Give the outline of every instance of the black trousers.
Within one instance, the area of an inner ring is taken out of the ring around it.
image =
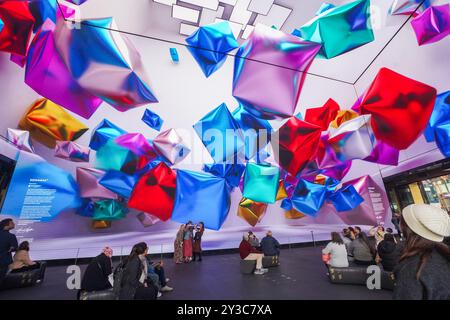
[[[8,269],[8,265],[0,265],[0,289],[2,285],[5,277],[7,273]]]
[[[134,300],[156,300],[158,291],[151,285],[147,287],[141,286],[137,288],[134,298]]]
[[[198,261],[202,261],[202,253],[200,252],[193,252],[193,261],[197,261],[196,260],[197,255],[199,257]]]

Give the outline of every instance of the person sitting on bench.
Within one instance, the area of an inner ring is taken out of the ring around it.
[[[81,284],[81,290],[79,293],[82,291],[92,292],[93,291],[99,291],[106,290],[112,288],[112,285],[109,280],[109,277],[112,273],[112,262],[113,250],[109,247],[105,247],[102,251],[102,253],[92,259],[88,265],[84,273]]]
[[[344,268],[350,266],[347,257],[347,250],[345,245],[343,241],[338,232],[331,232],[331,241],[327,245],[322,251],[322,255],[329,255],[329,259],[326,260],[327,267],[333,267]]]
[[[246,260],[255,260],[256,262],[256,269],[254,273],[254,274],[261,275],[269,271],[268,270],[262,267],[262,260],[264,256],[263,253],[251,246],[248,233],[245,233],[239,247],[239,250],[241,259]]]
[[[273,237],[272,231],[268,230],[270,231],[267,231],[266,236],[261,240],[260,245],[262,251],[265,257],[266,256],[279,256],[280,254],[280,245],[278,241]]]
[[[18,244],[16,236],[9,231],[14,229],[15,225],[13,220],[8,218],[0,221],[0,288],[4,280],[9,269],[9,265],[13,262],[12,256],[12,252],[16,251]]]
[[[41,267],[41,262],[31,261],[29,254],[30,247],[28,241],[23,241],[19,246],[13,258],[13,263],[8,267],[11,269],[11,273],[19,273],[42,268]],[[43,275],[44,270],[43,269],[37,281],[38,282],[42,281],[44,274]]]

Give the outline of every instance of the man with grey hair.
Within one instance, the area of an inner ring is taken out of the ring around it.
[[[252,246],[249,241],[249,234],[245,233],[239,247],[239,250],[241,259],[246,260],[255,260],[256,262],[256,269],[254,273],[254,274],[261,275],[269,271],[268,270],[268,269],[263,268],[262,265],[262,260],[264,256],[261,252],[253,247]]]
[[[267,231],[266,236],[262,239],[260,244],[261,248],[262,251],[265,256],[279,256],[280,254],[280,245],[278,241],[273,237],[272,231],[268,230],[270,231]]]

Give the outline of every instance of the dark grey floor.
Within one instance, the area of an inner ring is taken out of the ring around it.
[[[202,262],[193,262],[189,264],[176,265],[170,260],[165,260],[165,267],[167,275],[171,280],[168,284],[176,289],[172,292],[164,294],[161,299],[196,300],[208,299],[219,300],[234,299],[232,300],[251,299],[259,300],[270,299],[358,299],[370,300],[391,299],[392,292],[383,290],[369,290],[365,286],[343,285],[331,284],[325,274],[326,270],[321,260],[321,248],[307,247],[309,248],[282,249],[280,267],[272,268],[266,275],[243,275],[239,273],[239,254],[229,254],[205,256]],[[76,292],[66,288],[66,267],[60,266],[47,268],[45,282],[35,287],[10,290],[0,292],[0,300],[33,299],[75,299]],[[83,271],[85,266],[81,266]]]

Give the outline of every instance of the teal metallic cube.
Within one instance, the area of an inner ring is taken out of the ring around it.
[[[249,162],[246,167],[244,178],[243,193],[243,197],[257,202],[270,203],[275,203],[279,181],[279,168],[268,164],[258,164]]]

